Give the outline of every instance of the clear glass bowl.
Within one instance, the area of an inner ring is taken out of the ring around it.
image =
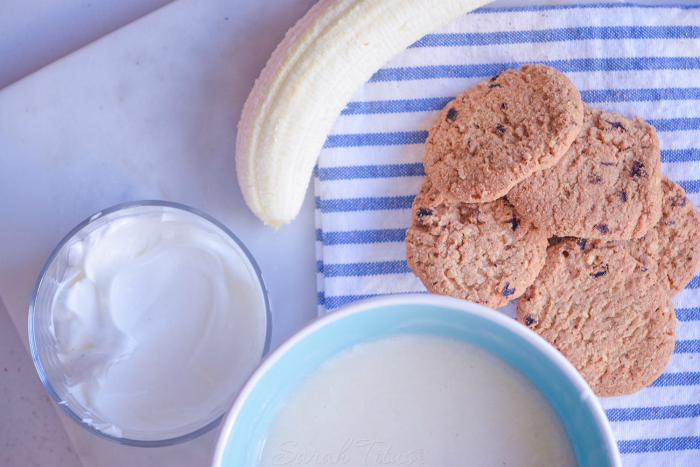
[[[50,396],[71,419],[90,432],[102,438],[126,445],[144,447],[161,447],[184,442],[197,437],[218,426],[240,388],[233,391],[229,398],[221,403],[219,412],[165,433],[150,433],[146,436],[131,437],[117,437],[99,430],[83,420],[94,419],[95,415],[75,399],[67,389],[67,378],[57,353],[57,344],[53,331],[53,318],[52,307],[62,273],[60,259],[65,257],[68,247],[74,239],[82,239],[98,228],[115,219],[151,212],[177,211],[181,215],[192,216],[211,229],[232,240],[232,247],[246,264],[252,281],[258,285],[259,298],[265,315],[264,342],[260,360],[269,351],[272,327],[270,303],[267,291],[260,269],[252,255],[239,238],[220,222],[199,210],[180,204],[163,201],[138,201],[118,205],[99,212],[79,224],[60,241],[47,260],[40,273],[31,298],[28,322],[30,348],[32,357],[39,376]]]

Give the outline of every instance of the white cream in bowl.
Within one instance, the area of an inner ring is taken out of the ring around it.
[[[62,368],[70,405],[79,405],[88,412],[82,421],[104,433],[118,438],[143,439],[177,437],[191,432],[218,418],[228,407],[237,391],[260,360],[264,349],[267,329],[266,303],[261,283],[252,265],[236,242],[216,225],[188,211],[165,206],[134,206],[98,219],[86,226],[87,235],[79,233],[67,242],[57,257],[57,286],[51,306],[53,334],[58,365]]]

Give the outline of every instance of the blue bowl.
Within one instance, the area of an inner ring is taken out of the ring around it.
[[[560,416],[573,444],[579,466],[621,466],[619,452],[606,417],[593,392],[573,366],[553,347],[531,330],[504,315],[474,303],[435,295],[394,295],[357,302],[315,320],[284,342],[265,359],[241,390],[221,428],[213,461],[214,467],[256,466],[269,429],[280,407],[298,385],[323,362],[343,350],[362,342],[407,333],[423,333],[459,339],[479,346],[505,360],[526,375],[543,393]]]

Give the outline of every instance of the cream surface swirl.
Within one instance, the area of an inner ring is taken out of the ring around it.
[[[204,420],[213,420],[223,412],[261,357],[265,341],[266,314],[263,294],[253,269],[236,243],[221,230],[190,212],[164,207],[144,207],[135,214],[103,222],[89,233],[68,243],[59,259],[60,276],[52,310],[54,335],[56,339],[58,358],[64,367],[70,394],[93,415],[83,421],[113,436],[146,437],[152,432],[182,434]]]

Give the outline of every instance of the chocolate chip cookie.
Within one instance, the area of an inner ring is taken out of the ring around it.
[[[629,254],[622,242],[606,242],[566,239],[548,249],[545,265],[533,284],[518,301],[517,316],[519,321],[538,333],[558,349],[582,375],[597,395],[603,397],[630,394],[647,386],[659,376],[667,364],[674,349],[676,317],[665,288],[659,281],[653,270],[645,267]]]
[[[471,204],[451,200],[432,186],[430,179],[426,178],[412,206],[412,223],[406,234],[406,252],[408,264],[430,292],[465,299],[493,308],[502,306],[521,295],[533,281],[544,263],[547,240],[546,234],[520,218],[510,203],[503,199],[483,204]]]
[[[540,64],[523,65],[520,70],[508,70],[467,90],[448,103],[430,130],[424,148],[424,166],[427,174],[438,189],[452,199],[468,202],[484,202],[493,201],[503,196],[516,184],[538,170],[550,167],[559,161],[580,131],[583,118],[583,105],[578,91],[567,77],[558,71]]]
[[[585,106],[583,126],[581,132],[559,163],[552,167],[538,172],[516,185],[508,194],[508,198],[522,216],[530,220],[538,227],[560,237],[569,236],[610,240],[640,238],[658,221],[661,214],[661,169],[659,143],[654,127],[638,118],[631,119],[617,113],[603,111]]]
[[[662,175],[660,187],[663,193],[662,212],[660,221],[641,238],[630,242],[625,242],[630,254],[648,268],[654,268],[659,279],[668,289],[671,296],[675,295],[687,285],[697,270],[700,262],[700,215],[694,205],[687,197],[682,187]]]

